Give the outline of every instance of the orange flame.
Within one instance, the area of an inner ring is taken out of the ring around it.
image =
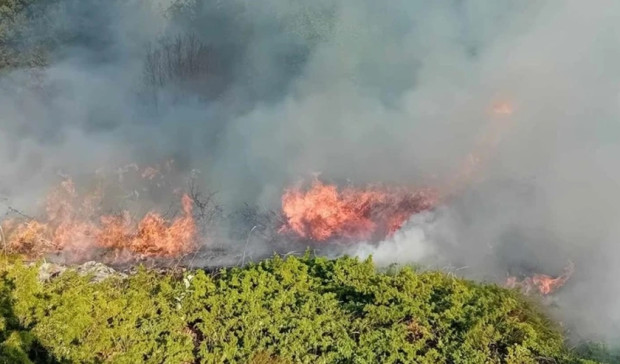
[[[49,228],[47,225],[34,221],[30,221],[23,223],[19,223],[13,219],[3,221],[2,226],[3,230],[10,234],[5,242],[7,250],[15,253],[30,256],[36,256],[40,252],[52,248],[52,245],[50,241],[44,238],[49,235]]]
[[[500,141],[509,124],[507,120],[493,120],[482,133],[474,148],[454,175],[438,188],[418,190],[390,189],[371,187],[360,189],[348,187],[339,191],[336,186],[327,185],[315,180],[310,189],[305,191],[298,187],[286,190],[282,197],[282,209],[286,219],[286,225],[279,231],[283,232],[291,231],[300,237],[320,241],[337,238],[358,239],[381,239],[394,233],[414,214],[434,207],[440,200],[444,200],[459,192],[470,183],[487,161]],[[513,105],[505,101],[492,106],[493,114],[503,116],[513,114]]]
[[[564,270],[564,272],[559,276],[555,278],[544,274],[536,274],[531,277],[528,277],[520,281],[515,277],[510,277],[505,281],[505,286],[509,288],[520,288],[523,293],[528,294],[535,289],[542,295],[548,295],[556,291],[568,281],[574,272],[574,266],[571,262]]]
[[[117,215],[106,215],[100,213],[103,194],[101,186],[97,186],[93,192],[81,197],[72,180],[68,179],[61,182],[60,186],[52,190],[46,198],[44,218],[25,221],[7,220],[2,222],[2,227],[6,234],[6,246],[9,251],[32,257],[37,257],[52,253],[64,252],[79,261],[90,259],[94,252],[113,253],[115,261],[122,255],[133,258],[154,257],[176,257],[193,251],[196,247],[196,226],[192,213],[193,201],[187,194],[183,194],[181,200],[183,215],[170,222],[154,211],[149,212],[137,223],[126,210]]]
[[[291,231],[300,237],[320,241],[342,238],[349,239],[381,239],[392,234],[402,226],[410,216],[418,212],[429,209],[436,205],[438,199],[435,191],[428,189],[419,190],[411,192],[400,189],[389,189],[370,186],[364,189],[357,189],[349,187],[338,190],[337,186],[324,184],[318,180],[314,180],[311,187],[306,191],[299,187],[286,190],[282,198],[282,209],[287,221],[281,232]]]
[[[192,213],[193,201],[186,193],[182,198],[184,216],[175,220],[169,225],[160,215],[152,212],[146,215],[138,225],[138,230],[137,234],[130,243],[130,249],[143,255],[148,256],[175,257],[190,252],[195,248],[194,244],[196,232],[196,228]]]

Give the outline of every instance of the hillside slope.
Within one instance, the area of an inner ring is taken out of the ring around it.
[[[13,363],[45,362],[90,363],[104,362],[125,363],[238,363],[274,363],[587,363],[567,349],[560,331],[531,303],[518,293],[492,285],[482,285],[436,272],[418,272],[409,268],[379,273],[370,260],[362,262],[350,258],[330,259],[309,257],[275,257],[256,264],[210,274],[202,270],[163,273],[142,269],[128,276],[113,276],[97,281],[71,270],[40,283],[37,267],[28,267],[21,263],[3,264],[1,279],[0,362]]]

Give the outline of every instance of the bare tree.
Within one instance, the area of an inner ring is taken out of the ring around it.
[[[148,48],[145,58],[143,72],[144,83],[147,90],[156,100],[159,91],[164,89],[180,91],[185,90],[195,91],[206,79],[209,68],[209,48],[194,34],[187,34],[171,40],[167,39],[161,40],[157,46]]]

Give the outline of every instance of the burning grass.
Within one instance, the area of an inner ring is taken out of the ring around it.
[[[109,214],[104,211],[105,202],[104,183],[98,179],[93,187],[80,192],[72,179],[67,178],[49,192],[45,200],[42,214],[36,217],[30,217],[23,215],[5,220],[1,223],[6,251],[33,259],[51,254],[62,254],[70,261],[83,261],[97,258],[103,261],[118,263],[124,261],[145,258],[175,258],[194,251],[197,245],[196,223],[193,214],[194,202],[188,193],[181,193],[179,197],[181,214],[172,218],[165,218],[160,212],[153,210],[147,212],[140,218],[136,218],[128,209]],[[143,179],[153,182],[160,172],[152,166],[140,171],[136,165],[135,172]],[[156,181],[158,188],[162,182]]]
[[[323,183],[316,178],[307,189],[300,185],[287,189],[282,196],[282,210],[287,223],[279,231],[301,238],[319,242],[334,240],[355,241],[381,241],[401,228],[406,221],[413,215],[433,208],[442,202],[459,193],[479,177],[484,166],[488,162],[500,141],[511,125],[510,118],[514,111],[514,107],[510,102],[504,101],[493,105],[491,112],[493,118],[479,136],[473,148],[453,174],[436,186],[422,188],[392,187],[373,185],[360,188],[349,186],[343,188]]]
[[[334,185],[325,184],[315,179],[309,189],[305,190],[300,187],[286,190],[282,198],[282,210],[287,223],[281,228],[281,232],[290,232],[302,238],[306,238],[321,242],[340,239],[358,241],[370,240],[379,241],[391,235],[401,227],[412,215],[433,208],[438,203],[438,193],[432,189],[409,190],[402,188],[386,188],[375,186],[359,189],[352,187],[347,187],[339,189]]]

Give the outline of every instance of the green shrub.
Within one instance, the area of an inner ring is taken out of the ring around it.
[[[45,43],[37,33],[38,31],[37,27],[45,27],[45,7],[51,0],[47,2],[39,0],[0,0],[0,70],[19,67],[35,67],[45,65],[46,61]]]
[[[370,260],[361,262],[350,258],[330,259],[309,257],[284,259],[277,256],[250,266],[225,270],[212,274],[199,270],[178,274],[159,274],[143,269],[127,278],[111,277],[100,282],[92,282],[90,278],[68,271],[46,283],[39,283],[37,268],[13,262],[2,269],[0,312],[1,345],[0,360],[13,363],[41,362],[96,363],[104,362],[125,363],[408,363],[586,363],[567,350],[561,332],[533,304],[516,292],[491,285],[482,285],[435,272],[419,272],[406,268],[386,273],[378,272]]]

